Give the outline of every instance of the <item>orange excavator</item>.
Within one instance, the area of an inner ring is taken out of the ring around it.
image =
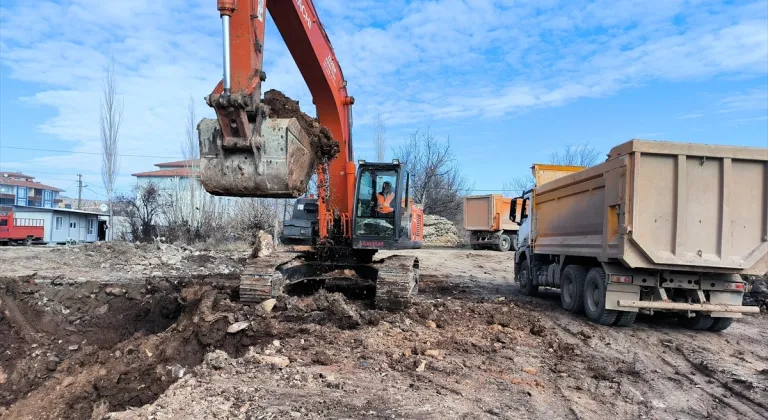
[[[376,308],[391,310],[405,308],[418,289],[418,258],[398,254],[374,262],[373,257],[378,250],[421,248],[423,231],[423,211],[414,206],[410,174],[398,160],[386,163],[354,162],[351,130],[353,97],[347,93],[347,84],[327,35],[311,0],[217,0],[223,31],[223,79],[205,100],[215,111],[217,119],[205,119],[198,124],[201,158],[201,181],[208,192],[215,195],[272,198],[297,198],[292,219],[285,224],[282,238],[285,243],[310,246],[303,255],[285,261],[276,256],[255,259],[249,262],[240,282],[240,300],[259,301],[285,293],[295,286],[314,287],[336,284],[368,283],[374,287]],[[263,66],[265,23],[267,10],[271,16],[311,93],[319,125],[307,124],[300,116],[286,118],[261,99],[261,87],[266,78]],[[325,126],[338,146],[337,154],[324,157],[318,134]],[[317,176],[318,198],[304,198],[313,173]]]

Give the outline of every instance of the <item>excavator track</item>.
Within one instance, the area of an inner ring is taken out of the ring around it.
[[[378,269],[378,275],[376,281],[376,288],[375,303],[376,309],[391,311],[396,311],[405,309],[409,307],[412,299],[418,292],[418,283],[419,279],[418,266],[419,263],[417,257],[405,256],[392,256],[381,261],[375,264]]]
[[[250,260],[241,276],[239,287],[239,298],[241,302],[258,303],[282,295],[291,285],[304,281],[323,281],[326,287],[333,285],[359,283],[375,281],[375,307],[380,310],[396,311],[408,308],[413,297],[417,294],[419,277],[417,258],[409,256],[392,256],[370,264],[349,265],[306,261],[300,257],[286,258],[270,258]]]
[[[281,271],[281,267],[301,263],[300,259],[296,257],[281,258],[271,257],[260,258],[249,261],[241,275],[239,287],[239,298],[241,302],[259,303],[271,298],[275,298],[282,294],[285,281]]]

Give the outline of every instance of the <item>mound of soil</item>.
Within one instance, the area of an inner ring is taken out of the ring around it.
[[[324,164],[329,162],[335,158],[340,151],[339,144],[332,136],[330,131],[324,126],[320,125],[317,119],[311,117],[301,111],[298,101],[293,100],[277,90],[272,89],[266,92],[261,102],[270,107],[269,118],[295,118],[299,123],[310,139],[315,156],[319,164]]]

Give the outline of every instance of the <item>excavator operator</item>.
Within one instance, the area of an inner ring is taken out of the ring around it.
[[[391,215],[394,210],[391,205],[394,197],[394,192],[393,194],[391,184],[389,181],[385,181],[382,186],[382,190],[377,196],[377,212],[384,215]]]

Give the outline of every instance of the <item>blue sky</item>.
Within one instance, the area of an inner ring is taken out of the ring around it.
[[[501,190],[503,184],[566,144],[591,143],[602,152],[633,137],[678,141],[768,147],[768,1],[652,0],[557,1],[553,0],[434,0],[430,1],[316,0],[317,9],[332,41],[352,95],[356,96],[354,136],[357,158],[373,158],[374,117],[379,112],[387,126],[388,148],[396,147],[411,131],[428,128],[440,138],[449,138],[466,174],[478,191]],[[99,152],[98,105],[99,91],[110,55],[116,59],[119,89],[125,104],[120,146],[121,156],[118,191],[129,191],[133,184],[130,173],[152,169],[153,163],[180,158],[188,98],[195,98],[198,117],[213,116],[203,100],[220,78],[220,23],[214,0],[11,1],[0,0],[0,170],[21,170],[75,194],[75,174],[82,173],[87,184],[86,195],[95,199],[105,194],[100,178],[100,163]],[[312,115],[311,98],[276,29],[268,25],[264,68],[269,76],[264,88],[276,88],[305,104],[304,110]],[[56,152],[19,150],[12,147],[60,150]]]

